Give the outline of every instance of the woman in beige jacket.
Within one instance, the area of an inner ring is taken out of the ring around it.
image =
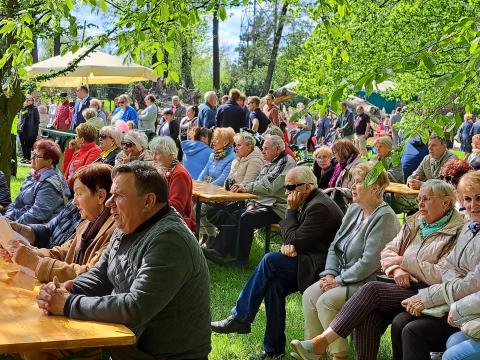
[[[353,333],[355,346],[356,358],[364,360],[376,360],[381,336],[396,315],[404,311],[401,301],[417,293],[418,289],[433,284],[441,282],[441,264],[445,262],[445,256],[450,252],[463,225],[463,218],[454,208],[455,201],[454,188],[441,180],[429,180],[422,184],[418,198],[419,212],[407,220],[399,234],[385,247],[381,254],[381,266],[387,276],[380,281],[373,281],[364,285],[349,299],[335,318],[328,329],[311,341],[292,342],[292,347],[306,360],[311,356],[324,353],[328,345],[340,338],[344,338]],[[394,341],[392,328],[392,345],[394,349],[394,359],[402,359],[402,345]]]
[[[3,249],[2,257],[24,267],[28,268],[34,272],[39,281],[44,282],[52,281],[55,276],[62,282],[70,280],[87,271],[96,264],[107,245],[113,232],[116,228],[109,209],[105,207],[105,202],[109,197],[111,185],[111,166],[106,164],[93,163],[82,168],[75,173],[73,179],[73,186],[75,194],[73,204],[79,208],[83,221],[77,228],[75,236],[60,246],[49,249],[38,249],[32,246],[26,246],[19,243],[13,245],[16,249],[10,254]]]

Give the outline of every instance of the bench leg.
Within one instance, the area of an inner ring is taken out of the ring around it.
[[[271,232],[270,225],[267,225],[265,228],[265,239],[264,252],[266,255],[269,251],[270,253],[270,242]]]

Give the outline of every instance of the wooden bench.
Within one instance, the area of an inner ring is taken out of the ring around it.
[[[270,225],[269,225],[264,228],[265,232],[265,236],[264,253],[266,254],[271,251],[270,250],[270,242],[272,234],[272,233],[276,235],[280,236],[280,225],[278,224],[272,224]]]

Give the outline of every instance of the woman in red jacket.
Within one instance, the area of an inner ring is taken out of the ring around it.
[[[160,171],[162,171],[166,178],[168,186],[169,201],[169,205],[177,210],[191,230],[195,233],[196,227],[195,218],[193,214],[192,195],[192,178],[182,164],[178,163],[177,156],[178,150],[174,141],[170,136],[160,136],[154,138],[150,143],[149,147],[154,153],[154,158],[156,165],[160,167]]]
[[[68,183],[73,176],[76,170],[83,166],[90,164],[100,157],[102,150],[96,143],[97,131],[91,124],[83,123],[76,128],[76,137],[70,141],[69,146],[65,151],[62,167],[65,179]]]

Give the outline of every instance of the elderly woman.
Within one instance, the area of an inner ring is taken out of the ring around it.
[[[353,184],[353,177],[351,171],[356,165],[362,162],[362,161],[359,155],[359,151],[349,139],[341,139],[334,143],[332,150],[337,162],[330,180],[328,183],[328,188],[323,191],[331,194],[331,197],[344,212],[346,212],[348,205],[352,202],[352,197],[350,192],[350,188]]]
[[[427,359],[429,352],[440,352],[445,350],[445,343],[448,337],[457,330],[448,324],[446,314],[452,301],[458,301],[469,295],[480,291],[480,236],[479,232],[480,228],[480,172],[476,171],[468,173],[462,177],[457,188],[464,204],[467,215],[470,220],[465,225],[459,234],[457,242],[451,253],[446,258],[442,268],[441,284],[437,284],[420,290],[418,294],[412,296],[403,302],[407,312],[400,314],[394,319],[392,327],[392,341],[397,353],[401,355],[403,350],[404,359],[413,353],[409,346],[415,346],[415,359]],[[430,316],[432,311],[438,317],[424,316],[418,317],[422,312]],[[419,339],[414,337],[422,335]],[[451,306],[454,312],[455,306]]]
[[[211,145],[214,151],[210,156],[206,165],[196,180],[204,181],[215,185],[223,186],[228,174],[230,173],[231,165],[235,157],[235,154],[233,150],[233,146],[235,133],[232,128],[215,128]]]
[[[155,103],[155,95],[150,94],[145,97],[144,101],[147,106],[145,109],[138,111],[139,125],[139,131],[147,132],[147,135],[155,133],[155,126],[157,118],[158,113],[158,109]]]
[[[185,168],[189,173],[193,179],[197,179],[199,175],[206,165],[212,152],[210,145],[212,135],[212,131],[206,128],[197,127],[192,129],[189,134],[189,140],[182,141],[181,145],[183,152],[183,164]]]
[[[133,121],[135,123],[135,127],[138,127],[138,116],[136,111],[134,107],[129,104],[128,96],[124,94],[124,95],[119,96],[118,101],[119,106],[114,112],[111,122],[113,126],[117,120],[121,120],[125,122],[129,121]]]
[[[33,224],[46,223],[62,210],[67,202],[67,198],[71,193],[61,173],[55,166],[59,161],[61,156],[61,151],[59,145],[49,140],[39,140],[34,144],[31,156],[32,160],[32,170],[23,183],[18,196],[13,203],[6,208],[5,217],[21,224]]]
[[[333,174],[337,162],[333,155],[332,150],[327,146],[323,145],[315,150],[313,154],[315,159],[313,166],[313,172],[317,179],[317,184],[318,188],[323,189],[328,188],[328,184]]]
[[[441,282],[442,269],[446,263],[446,257],[454,245],[458,233],[463,225],[463,218],[454,208],[455,199],[453,186],[439,180],[429,180],[422,185],[419,195],[419,212],[408,218],[402,229],[381,253],[381,265],[387,277],[379,277],[379,281],[373,281],[360,288],[346,303],[326,330],[310,342],[295,342],[293,345],[304,358],[308,358],[306,354],[323,354],[329,344],[334,344],[345,339],[350,334],[354,334],[356,358],[364,360],[376,360],[381,336],[394,317],[403,312],[402,301],[417,293],[422,288]],[[392,327],[392,343],[394,351],[394,359],[402,359],[402,337],[394,320]],[[417,346],[408,349],[409,356],[403,355],[403,359],[428,359],[419,355]]]
[[[90,100],[90,107],[96,110],[97,116],[98,117],[102,120],[103,124],[103,125],[107,125],[107,118],[106,114],[103,110],[103,105],[101,100],[94,98]]]
[[[329,249],[327,256],[325,270],[320,273],[320,280],[306,289],[303,295],[303,310],[305,321],[305,338],[310,339],[327,329],[332,321],[348,299],[364,284],[375,279],[376,275],[380,269],[380,254],[385,244],[392,240],[399,231],[400,226],[394,212],[383,200],[383,193],[389,182],[387,174],[382,171],[375,182],[370,186],[365,186],[365,177],[374,167],[374,163],[363,163],[356,166],[352,172],[353,182],[351,186],[353,201],[344,217],[341,225]],[[347,343],[346,339],[339,339],[329,347],[336,360],[348,359]],[[311,349],[312,341],[304,343],[293,339],[292,344],[295,351],[304,358],[309,359],[304,354],[303,348]]]
[[[72,178],[75,172],[81,167],[90,164],[100,157],[102,150],[96,143],[97,131],[94,126],[86,123],[81,123],[76,129],[76,137],[70,141],[69,146],[65,151],[62,168],[66,181],[69,182]]]
[[[255,138],[250,134],[245,131],[234,136],[236,156],[231,165],[230,173],[225,181],[225,185],[226,189],[230,189],[233,184],[248,183],[256,180],[265,162],[261,150],[257,147]],[[202,209],[203,216],[201,220],[201,226],[202,232],[206,233],[206,237],[203,241],[208,249],[212,246],[216,235],[216,229],[209,220],[211,220],[216,224],[223,223],[223,220],[218,220],[226,216],[224,211],[228,211],[228,208],[220,212],[218,208],[210,208],[205,205]]]
[[[180,130],[179,137],[180,141],[182,141],[187,140],[188,134],[191,130],[193,128],[197,126],[197,120],[198,108],[195,106],[189,106],[186,110],[186,116],[180,120]]]
[[[374,144],[378,157],[378,161],[382,161],[388,165],[388,169],[387,171],[390,181],[397,183],[403,183],[405,182],[403,170],[400,162],[395,166],[393,165],[392,160],[392,152],[393,144],[392,140],[390,136],[381,136],[375,140]]]
[[[92,107],[85,109],[82,111],[82,115],[86,121],[86,123],[91,125],[94,126],[97,131],[99,131],[105,124],[103,120],[99,117],[98,116],[96,109]]]
[[[122,151],[118,153],[115,159],[115,166],[128,163],[135,160],[143,161],[149,163],[153,163],[153,154],[148,148],[148,141],[147,137],[144,133],[133,130],[129,130],[125,135],[121,143]]]
[[[100,129],[99,136],[99,146],[102,151],[99,158],[95,162],[105,163],[114,166],[115,164],[115,160],[117,156],[121,150],[121,143],[123,138],[123,134],[118,129],[113,126],[105,126]]]
[[[169,137],[155,137],[150,143],[149,148],[154,154],[154,160],[159,165],[161,170],[165,176],[168,185],[169,205],[176,209],[182,217],[190,229],[195,233],[196,227],[196,222],[193,214],[192,197],[192,179],[184,167],[177,161],[178,150],[174,141]]]
[[[38,249],[32,246],[27,246],[18,242],[12,244],[11,257],[9,252],[2,251],[2,258],[9,259],[19,265],[26,267],[32,270],[40,282],[52,281],[55,275],[61,282],[73,279],[91,268],[97,263],[106,247],[115,228],[114,220],[110,213],[110,209],[105,206],[106,200],[110,197],[111,179],[111,166],[106,164],[99,164],[95,163],[84,167],[77,171],[72,179],[74,192],[74,204],[80,211],[80,215],[84,221],[77,227],[75,236],[60,246],[56,246],[51,249]]]

